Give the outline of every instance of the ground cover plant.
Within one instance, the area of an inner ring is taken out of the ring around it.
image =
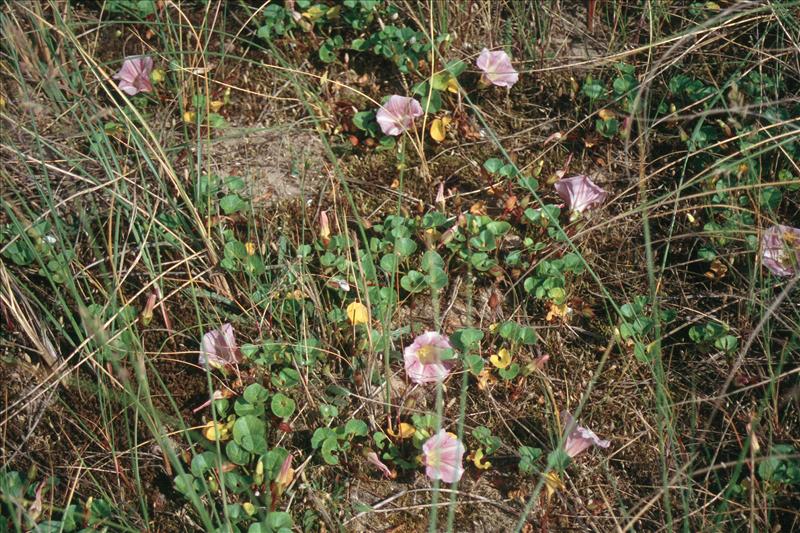
[[[791,531],[800,527],[800,21],[800,1],[667,2],[287,0],[283,2],[120,0],[76,2],[37,0],[3,5],[0,50],[0,379],[2,383],[0,519],[1,531],[674,531]]]

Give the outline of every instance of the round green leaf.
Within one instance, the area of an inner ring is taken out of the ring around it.
[[[237,194],[230,194],[223,197],[220,201],[220,206],[227,215],[235,213],[246,209],[249,205]]]
[[[193,488],[196,493],[199,489],[199,485],[194,476],[188,473],[184,473],[176,476],[174,480],[175,489],[182,494],[186,496],[190,495]]]
[[[234,410],[237,415],[240,416],[252,415],[259,416],[263,415],[264,411],[265,411],[263,403],[254,404],[246,401],[242,398],[237,398],[234,404]]]
[[[285,448],[279,447],[271,450],[263,456],[262,461],[264,465],[264,470],[268,479],[275,480],[279,473],[284,461],[290,453]]]
[[[428,272],[433,268],[437,268],[442,269],[444,266],[444,262],[442,258],[436,251],[432,250],[427,250],[423,255],[421,261],[420,266],[422,270]]]
[[[498,172],[502,168],[503,164],[502,160],[495,158],[491,158],[486,160],[483,166],[489,173],[494,174]]]
[[[443,288],[447,285],[448,281],[447,275],[444,270],[438,267],[433,267],[426,278],[426,282],[431,288],[435,290],[439,290]]]
[[[338,440],[334,434],[326,438],[322,443],[321,452],[323,459],[327,464],[332,465],[339,464],[339,460],[335,453],[339,449]]]
[[[293,368],[289,367],[285,367],[276,374],[271,375],[271,383],[277,387],[286,388],[290,388],[296,386],[299,382],[299,373]]]
[[[520,372],[520,368],[517,363],[513,363],[508,367],[498,370],[498,374],[506,380],[511,380],[515,378]]]
[[[382,256],[380,261],[380,265],[381,269],[388,273],[392,273],[396,271],[398,266],[398,257],[396,253],[389,253]]]
[[[326,419],[332,419],[338,416],[338,409],[336,406],[328,404],[321,404],[319,408],[321,416]]]
[[[246,415],[236,420],[233,427],[233,437],[235,442],[245,450],[254,453],[263,453],[267,451],[266,430],[266,424],[260,419],[252,415]]]
[[[257,383],[253,383],[247,387],[244,391],[243,396],[244,400],[252,404],[261,403],[265,403],[269,395],[267,390],[261,385]]]
[[[195,456],[192,460],[190,469],[193,475],[200,477],[208,470],[214,468],[216,462],[216,454],[210,451],[207,451]]]
[[[402,257],[409,257],[416,251],[417,247],[416,243],[411,239],[403,237],[396,239],[394,245],[394,249],[396,253]]]
[[[346,423],[345,428],[345,433],[350,435],[359,436],[366,436],[368,433],[368,428],[367,424],[363,421],[358,419],[351,419]]]
[[[484,334],[481,330],[474,328],[463,328],[455,331],[450,337],[456,347],[463,352],[466,351],[477,349],[479,343],[483,338]]]
[[[415,270],[411,270],[401,278],[400,283],[401,287],[407,291],[413,293],[420,292],[426,288],[426,280],[423,274]]]
[[[325,427],[321,427],[316,429],[313,435],[312,434],[311,444],[314,449],[316,449],[329,437],[337,438],[334,431],[329,428]]]
[[[271,409],[274,415],[280,418],[288,418],[295,412],[295,401],[281,393],[277,393],[272,397],[271,404]]]
[[[244,465],[250,462],[250,454],[234,441],[229,441],[226,446],[226,454],[229,460],[233,463],[239,465]]]
[[[248,490],[252,480],[249,476],[245,476],[234,470],[223,474],[224,483],[227,488],[236,494],[240,494]]]
[[[504,234],[510,230],[512,225],[507,222],[503,221],[492,221],[486,225],[486,229],[496,236],[500,236]]]

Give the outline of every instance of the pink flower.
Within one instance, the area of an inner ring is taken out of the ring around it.
[[[393,480],[396,476],[380,459],[376,452],[371,451],[366,454],[367,460],[381,471],[385,477]]]
[[[201,343],[199,359],[199,364],[206,365],[221,369],[229,366],[233,366],[241,360],[242,356],[236,342],[233,328],[230,323],[226,323],[218,329],[210,331],[204,335]]]
[[[328,213],[324,210],[320,212],[319,219],[319,235],[321,240],[326,246],[330,241],[330,234],[331,236],[329,220],[327,214]]]
[[[153,58],[146,56],[133,56],[125,58],[122,68],[112,78],[120,80],[119,85],[120,89],[129,95],[133,96],[139,92],[151,92],[153,89],[150,80],[150,74],[153,68]]]
[[[413,343],[404,349],[405,369],[410,379],[417,384],[431,383],[442,381],[449,373],[454,362],[450,360],[442,361],[440,357],[443,351],[451,348],[448,337],[435,332],[428,331],[414,338]]]
[[[278,475],[275,480],[275,484],[278,495],[282,494],[291,483],[293,481],[295,473],[291,466],[293,457],[290,452],[284,460],[282,464]]]
[[[512,87],[518,80],[519,76],[517,71],[513,67],[509,57],[503,50],[495,51],[490,51],[484,47],[476,62],[477,67],[483,72],[482,77],[482,81],[487,84],[492,84],[503,87]]]
[[[577,425],[572,416],[567,410],[561,411],[561,418],[563,419],[567,436],[565,444],[565,451],[569,457],[573,458],[581,453],[593,445],[605,448],[610,447],[610,441],[606,440],[602,440],[593,432],[587,428]]]
[[[464,471],[462,464],[465,447],[455,436],[441,429],[437,434],[429,438],[423,445],[423,463],[426,467],[426,475],[433,480],[441,480],[448,483],[454,483],[460,479]]]
[[[588,176],[582,175],[578,175],[570,178],[561,179],[555,183],[555,188],[558,194],[572,211],[579,213],[585,210],[599,206],[606,200],[607,192],[595,184]]]
[[[793,276],[800,271],[800,229],[782,225],[774,225],[765,231],[761,239],[762,263],[774,274],[778,276]]]
[[[398,136],[408,129],[412,127],[414,119],[423,115],[423,110],[419,102],[413,98],[396,95],[392,95],[386,103],[378,110],[376,118],[384,134],[392,136]]]

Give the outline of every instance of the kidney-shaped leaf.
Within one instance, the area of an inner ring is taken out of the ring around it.
[[[266,430],[266,423],[254,415],[246,415],[235,421],[233,428],[233,435],[235,442],[245,450],[254,453],[264,453],[267,451]]]

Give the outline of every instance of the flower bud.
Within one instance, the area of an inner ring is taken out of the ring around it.
[[[330,228],[328,216],[326,211],[321,211],[319,218],[319,236],[323,244],[326,246],[330,243]]]
[[[294,471],[291,467],[292,458],[292,454],[289,454],[284,461],[278,475],[275,480],[275,486],[278,497],[285,491],[294,479]]]
[[[156,302],[157,294],[154,290],[149,296],[143,311],[142,314],[142,324],[145,326],[149,325],[152,320],[153,316],[153,312]]]

